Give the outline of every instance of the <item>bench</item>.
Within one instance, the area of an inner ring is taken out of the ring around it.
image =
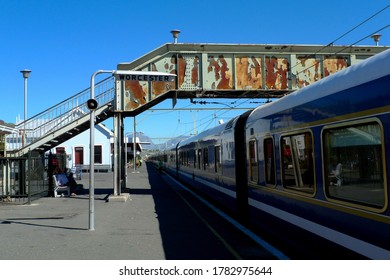
[[[53,180],[55,185],[54,188],[54,197],[60,197],[62,196],[58,194],[61,192],[61,193],[66,192],[69,197],[70,195],[70,188],[68,179],[66,175],[62,173],[58,174],[53,175]]]

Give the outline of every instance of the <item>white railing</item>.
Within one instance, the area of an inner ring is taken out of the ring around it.
[[[50,134],[76,121],[85,115],[89,113],[89,111],[86,105],[87,101],[90,97],[90,88],[88,88],[46,110],[24,121],[17,124],[14,132],[6,136],[6,151],[11,152],[18,151],[23,147],[29,145]],[[99,108],[114,100],[115,88],[114,77],[110,77],[103,80],[95,85],[95,98],[99,104]]]

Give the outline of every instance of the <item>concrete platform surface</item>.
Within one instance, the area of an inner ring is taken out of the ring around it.
[[[53,260],[110,260],[114,259],[153,260],[180,259],[185,260],[198,259],[202,260],[213,259],[236,259],[237,255],[226,244],[225,240],[213,232],[208,221],[203,218],[212,219],[219,227],[224,227],[219,218],[209,214],[207,209],[185,192],[173,186],[150,165],[143,165],[135,174],[129,168],[127,188],[129,193],[117,198],[111,197],[113,177],[112,173],[95,173],[95,196],[94,207],[95,231],[89,231],[89,213],[88,174],[83,174],[81,182],[84,186],[84,191],[75,197],[66,197],[56,198],[46,197],[36,200],[30,205],[0,205],[0,260],[44,260],[48,259]],[[242,238],[229,233],[233,241]],[[250,243],[245,251],[254,250]]]

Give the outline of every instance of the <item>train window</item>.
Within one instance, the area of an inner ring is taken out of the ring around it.
[[[215,154],[214,152],[215,156],[215,166],[214,164],[215,168],[215,172],[219,172],[221,168],[221,146],[215,146],[214,148]]]
[[[258,182],[258,164],[257,149],[256,145],[257,141],[255,140],[250,140],[249,143],[249,177],[250,181],[254,182]]]
[[[314,194],[314,167],[312,143],[312,134],[308,133],[303,133],[294,135],[282,136],[281,141],[282,171],[283,187],[311,194]]]
[[[275,185],[276,182],[275,177],[275,165],[274,150],[273,139],[272,138],[268,138],[264,140],[264,148],[263,146],[264,154],[264,160],[265,176],[265,180],[266,184],[273,185]]]
[[[179,154],[179,161],[180,165],[187,166],[188,166],[188,151],[181,151]]]
[[[385,207],[386,203],[385,180],[384,173],[382,127],[376,122],[371,121],[367,123],[352,124],[348,126],[341,126],[328,128],[323,131],[324,174],[325,188],[327,197],[372,208],[381,209]]]
[[[170,154],[169,157],[169,163],[172,163],[170,164],[175,163],[176,159],[174,154]]]

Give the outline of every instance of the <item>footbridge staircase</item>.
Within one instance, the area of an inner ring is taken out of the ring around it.
[[[43,153],[58,145],[90,128],[90,111],[87,107],[87,101],[90,97],[90,87],[46,110],[20,123],[15,127],[16,131],[11,134],[7,135],[6,140],[7,156],[22,156],[26,154],[30,151],[36,151]],[[110,77],[100,82],[95,85],[96,96],[96,100],[99,104],[96,110],[96,124],[100,123],[109,118],[113,115],[111,108],[114,98],[114,78]]]
[[[118,64],[117,70],[158,71],[177,75],[176,81],[167,83],[155,80],[141,81],[125,79],[119,90],[115,77],[106,78],[95,85],[95,96],[98,106],[95,111],[96,125],[119,113],[125,116],[134,116],[151,107],[165,98],[172,98],[174,103],[176,98],[277,98],[360,61],[386,49],[386,47],[368,46],[314,46],[292,45],[237,45],[215,44],[166,44],[131,62]],[[86,104],[91,95],[91,89],[87,88],[52,107],[16,125],[12,132],[6,136],[6,152],[8,156],[22,156],[31,151],[45,152],[90,128],[90,112]]]

